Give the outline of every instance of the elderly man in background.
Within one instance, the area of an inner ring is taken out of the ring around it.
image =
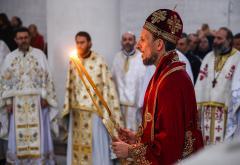
[[[144,79],[146,68],[142,62],[141,57],[141,53],[135,48],[136,40],[135,35],[131,32],[127,32],[122,35],[122,42],[121,40],[122,47],[121,51],[115,55],[112,68],[113,77],[116,83],[117,88],[120,102],[121,110],[123,114],[125,123],[125,127],[133,131],[136,131],[139,124],[141,120],[141,112],[138,106],[140,91],[141,83]]]

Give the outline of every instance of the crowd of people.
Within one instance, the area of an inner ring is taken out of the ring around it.
[[[99,165],[126,164],[167,165],[179,162],[188,163],[187,159],[200,150],[204,150],[204,146],[214,146],[228,141],[240,144],[240,34],[233,35],[230,29],[221,26],[218,30],[211,30],[207,24],[203,24],[200,30],[195,33],[186,34],[182,32],[184,25],[178,13],[168,9],[159,9],[150,14],[144,23],[139,40],[137,41],[135,34],[129,31],[122,34],[121,43],[122,49],[115,55],[111,68],[105,61],[103,56],[92,50],[92,40],[89,32],[81,31],[75,35],[77,53],[69,60],[64,107],[59,111],[54,84],[46,57],[46,45],[35,24],[31,24],[26,28],[20,18],[15,16],[9,21],[6,14],[0,12],[0,138],[0,164],[55,164],[53,138],[59,136],[59,127],[66,131],[67,143],[67,164],[88,164]]]
[[[19,28],[24,26],[23,22],[22,21],[20,17],[14,16],[13,16],[10,21],[8,17],[5,13],[0,13],[0,39],[5,42],[5,43],[11,51],[15,50],[17,47],[16,41],[14,40],[15,36],[14,37],[15,30]],[[32,24],[28,26],[28,27],[30,34],[31,39],[30,44],[32,47],[40,49],[46,53],[46,44],[43,37],[38,31],[38,29],[36,25],[34,24]]]

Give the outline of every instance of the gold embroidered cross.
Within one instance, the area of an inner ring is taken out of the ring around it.
[[[167,22],[169,26],[169,27],[171,30],[172,34],[174,34],[179,31],[182,27],[181,23],[180,25],[180,20],[178,19],[176,15],[172,16],[171,16],[170,20],[169,18]]]
[[[166,13],[167,15],[166,11],[156,11],[158,12],[154,12],[152,16],[151,21],[153,24],[157,22],[158,24],[160,21],[164,21],[166,18]]]

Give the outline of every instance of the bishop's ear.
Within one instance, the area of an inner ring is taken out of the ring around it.
[[[164,45],[164,41],[161,39],[156,39],[155,42],[156,47],[157,51],[161,51]]]

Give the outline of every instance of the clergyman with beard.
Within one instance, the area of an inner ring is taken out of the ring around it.
[[[82,72],[78,72],[75,65],[70,61],[68,73],[64,106],[62,114],[63,120],[65,120],[68,128],[68,138],[67,161],[67,165],[77,164],[106,165],[112,165],[115,157],[110,148],[110,138],[106,129],[102,121],[102,117],[106,118],[110,117],[103,105],[103,101],[97,96],[96,88],[102,96],[111,111],[112,115],[116,122],[121,125],[122,121],[118,97],[116,88],[112,78],[112,76],[104,59],[101,55],[91,50],[92,44],[91,36],[86,31],[80,31],[75,36],[75,41],[77,50],[76,55],[82,65],[78,64]],[[87,78],[85,72],[89,75],[96,86],[95,90],[92,88],[93,84],[89,82],[89,78]],[[86,71],[82,71],[84,67]],[[81,73],[83,77],[79,75]]]
[[[119,134],[119,138],[112,143],[112,147],[118,158],[132,158],[135,165],[167,165],[172,164],[197,151],[203,146],[201,132],[197,126],[197,109],[193,84],[186,71],[186,66],[184,62],[179,61],[178,55],[175,50],[176,44],[182,33],[183,25],[182,21],[178,13],[172,10],[166,9],[159,9],[148,16],[142,29],[140,39],[137,44],[137,48],[141,51],[144,65],[155,65],[156,69],[145,93],[142,116],[142,122],[137,133],[126,129],[120,129]],[[176,22],[176,24],[172,24],[172,22]]]
[[[38,165],[44,163],[51,165],[55,164],[54,158],[52,137],[51,136],[51,127],[56,136],[58,133],[58,129],[56,117],[58,113],[56,95],[53,82],[46,58],[43,52],[30,46],[30,35],[28,29],[24,27],[22,27],[16,30],[15,38],[18,48],[7,55],[3,62],[0,78],[1,81],[0,86],[0,122],[1,126],[0,133],[0,137],[8,140],[7,163],[12,164],[33,164]]]
[[[239,65],[240,61],[240,53],[236,49],[232,47],[233,39],[233,34],[229,29],[225,27],[221,27],[216,33],[213,44],[213,51],[209,52],[205,57],[202,62],[201,68],[195,87],[199,115],[201,119],[200,122],[202,130],[205,145],[215,144],[220,143],[227,139],[231,139],[234,132],[232,128],[233,127],[232,122],[230,119],[231,115],[229,115],[233,109],[232,110],[230,98],[231,98],[232,79],[235,73],[235,68]]]
[[[142,91],[141,84],[144,80],[144,76],[146,71],[146,68],[142,62],[141,57],[141,53],[135,47],[136,43],[136,39],[135,35],[131,32],[125,32],[122,36],[122,40],[121,42],[122,46],[122,50],[115,55],[113,62],[112,69],[113,77],[115,81],[117,86],[120,103],[120,107],[124,117],[125,128],[127,128],[131,130],[136,131],[141,120],[141,112],[139,104],[138,105],[139,100],[139,96]]]

